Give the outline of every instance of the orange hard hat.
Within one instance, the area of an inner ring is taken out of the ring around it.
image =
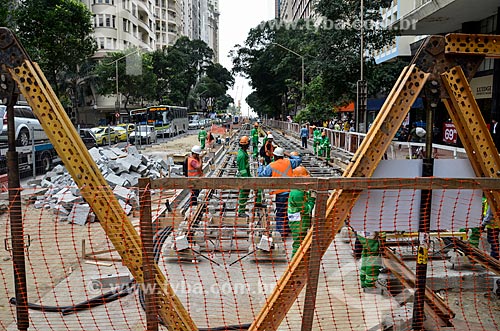
[[[290,153],[290,155],[295,156],[299,156],[299,153],[296,151],[294,151]]]
[[[254,124],[255,127],[258,127],[259,125],[258,121],[257,123],[256,121]]]
[[[293,170],[293,176],[296,177],[310,177],[310,175],[308,171],[305,167],[301,166],[299,166],[294,169]]]
[[[324,130],[321,135],[324,136],[326,136],[326,132]]]
[[[271,131],[267,131],[267,135],[269,135],[273,133]]]
[[[249,143],[249,137],[247,136],[242,136],[240,139],[239,144],[242,145],[248,145]]]

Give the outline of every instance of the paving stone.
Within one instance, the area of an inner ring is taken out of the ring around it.
[[[102,156],[98,148],[94,147],[90,149],[89,152],[91,156],[94,160],[95,162],[99,162],[97,161],[101,160]]]
[[[79,225],[85,225],[87,221],[90,211],[90,206],[87,204],[74,204],[73,208],[68,216],[68,221]]]
[[[128,181],[127,180],[112,173],[109,173],[105,178],[108,183],[113,187],[117,185],[123,186],[127,186]]]

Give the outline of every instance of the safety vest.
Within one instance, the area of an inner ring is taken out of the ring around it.
[[[483,198],[482,202],[483,210],[483,217],[485,217],[487,213],[489,206],[488,202],[486,198]],[[484,227],[486,228],[495,229],[500,228],[497,224],[494,219],[493,219],[489,221],[489,223]],[[493,213],[492,210],[491,212]],[[494,218],[494,215],[493,216]]]
[[[272,172],[272,177],[293,177],[292,165],[290,160],[288,159],[282,158],[284,159],[279,159],[271,163],[270,165]],[[269,193],[274,194],[278,194],[286,192],[290,191],[289,190],[283,189],[279,190],[276,190]]]
[[[192,166],[192,161],[195,161],[199,163],[201,162],[195,159],[195,158],[190,156],[189,158],[188,156],[188,177],[202,177],[203,175],[203,173],[202,168],[197,169]]]

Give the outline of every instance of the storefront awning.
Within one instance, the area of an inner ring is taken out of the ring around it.
[[[355,108],[355,106],[354,102],[352,102],[345,106],[335,108],[337,112],[354,112]]]

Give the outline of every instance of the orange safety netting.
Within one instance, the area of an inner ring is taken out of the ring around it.
[[[418,232],[422,219],[429,219],[427,277],[428,295],[424,323],[426,328],[439,330],[452,325],[459,329],[498,329],[500,322],[496,267],[487,260],[493,249],[498,248],[498,230],[493,226],[482,227],[482,191],[468,187],[464,181],[464,188],[451,190],[434,190],[427,196],[423,190],[393,187],[383,190],[367,190],[362,193],[341,230],[328,248],[319,265],[318,289],[315,302],[302,291],[279,326],[279,330],[299,330],[308,310],[314,309],[312,330],[370,330],[407,327],[413,324],[415,269],[423,255],[418,254],[419,239]],[[294,247],[309,228],[306,208],[295,213],[287,198],[283,206],[267,189],[260,192],[254,183],[245,188],[202,189],[197,198],[190,200],[190,191],[179,187],[151,190],[152,217],[155,233],[153,251],[155,260],[184,307],[200,329],[235,326],[246,330],[259,314],[291,262]],[[149,285],[137,284],[91,211],[74,187],[57,188],[47,187],[22,190],[22,213],[26,247],[27,299],[32,304],[41,305],[38,310],[29,309],[30,330],[137,330],[146,326],[144,293],[152,291]],[[1,239],[7,243],[0,262],[0,329],[15,329],[15,306],[8,301],[15,295],[8,209],[1,217]],[[144,202],[137,188],[114,190],[134,227],[139,231],[139,208]],[[256,205],[258,193],[263,193],[262,205]],[[285,210],[277,224],[276,210]],[[301,192],[292,189],[291,197],[301,196]],[[319,194],[306,195],[309,202]],[[412,169],[409,165],[405,170],[410,178]],[[300,254],[301,248],[296,246],[296,254]]]

